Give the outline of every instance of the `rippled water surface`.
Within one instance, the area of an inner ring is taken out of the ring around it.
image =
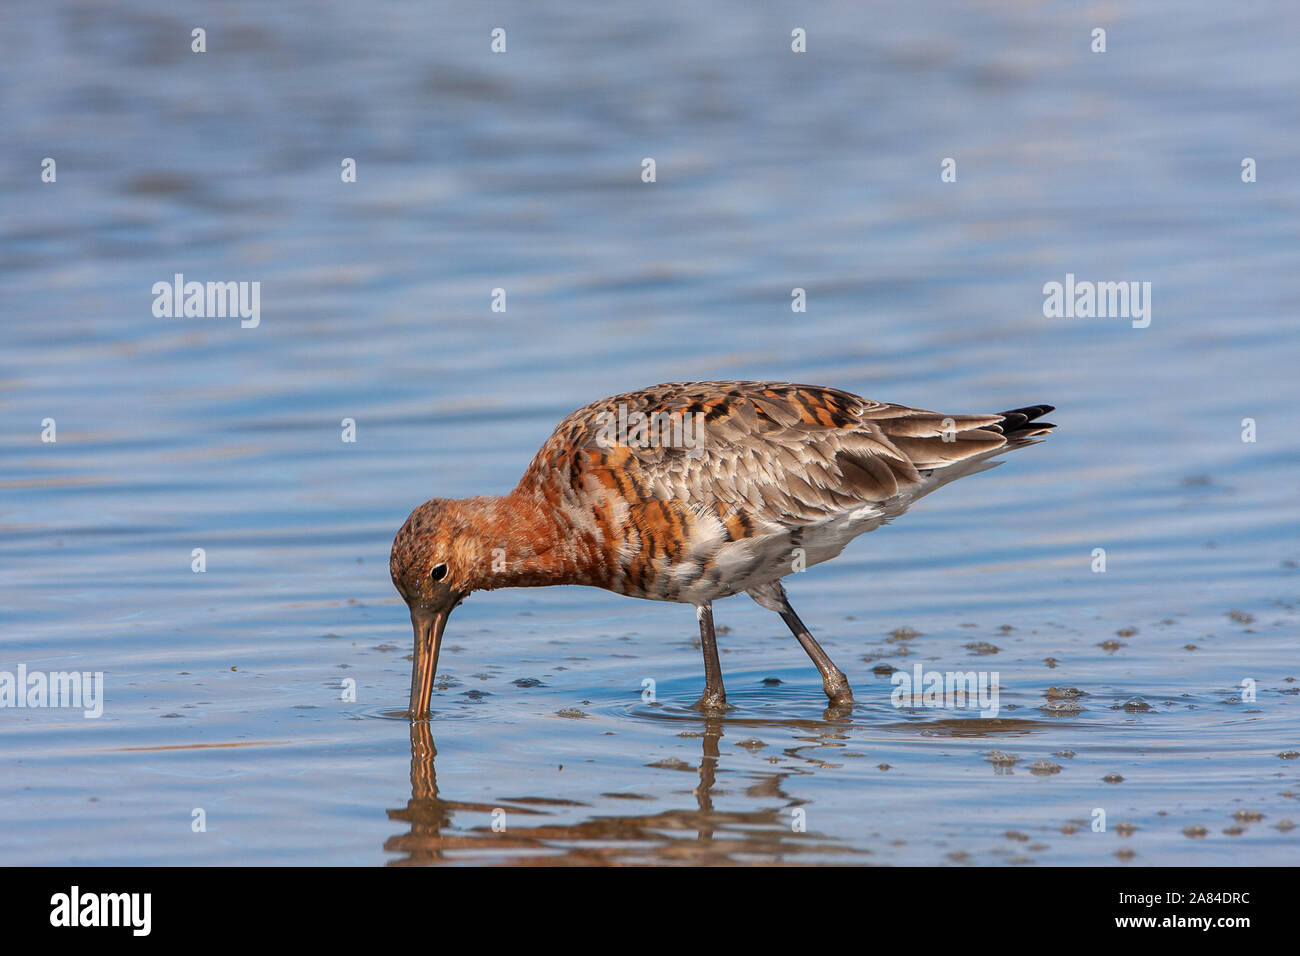
[[[70,710],[0,709],[0,861],[5,863],[286,864],[548,863],[1257,864],[1294,861],[1300,817],[1298,582],[1300,116],[1293,4],[1142,4],[762,5],[585,5],[246,3],[203,5],[6,4],[0,23],[0,669],[103,671],[107,701],[97,721]],[[876,398],[962,413],[1051,401],[1056,435],[948,488],[788,585],[794,604],[855,687],[856,707],[828,713],[817,675],[777,617],[741,597],[716,606],[731,713],[707,720],[689,708],[704,683],[692,609],[572,588],[474,595],[451,621],[429,725],[399,719],[409,686],[410,621],[388,578],[388,545],[410,508],[429,497],[505,492],[560,416],[592,399],[660,381],[759,377],[833,384]],[[261,282],[261,323],[153,317],[153,283],[186,278]],[[999,715],[891,705],[891,668],[997,672]],[[1152,282],[1152,321],[1043,318],[1043,283],[1079,279]],[[206,25],[208,53],[190,53],[190,29]],[[1108,27],[1109,53],[1088,51],[1096,25]],[[488,52],[494,26],[508,29],[508,53]],[[808,30],[808,53],[789,51],[793,26]],[[340,183],[342,158],[357,159],[357,183]],[[790,312],[792,288],[807,289],[808,312]],[[656,158],[657,183],[640,182],[642,158]],[[952,156],[959,180],[941,184],[939,162]],[[57,183],[40,182],[42,158],[57,160]],[[1242,157],[1257,160],[1258,182],[1241,182]],[[507,290],[507,312],[489,310],[492,289]]]

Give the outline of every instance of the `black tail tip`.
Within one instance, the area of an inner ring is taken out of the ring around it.
[[[1051,423],[1039,421],[1039,417],[1055,410],[1055,406],[1040,404],[1009,410],[1002,413],[1002,419],[999,424],[1004,435],[1008,437],[1027,437],[1032,435],[1045,433],[1056,426]]]
[[[1047,414],[1055,410],[1055,406],[1045,404],[1041,404],[1014,409],[1001,413],[1005,417],[1015,416],[1018,415],[1023,416],[1025,421],[1032,421],[1042,415]]]

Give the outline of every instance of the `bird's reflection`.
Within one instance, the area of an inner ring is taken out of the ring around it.
[[[411,798],[404,808],[387,810],[389,819],[406,821],[410,826],[409,832],[389,838],[385,844],[385,850],[407,854],[402,860],[391,861],[389,865],[417,865],[442,859],[441,830],[450,823],[452,806],[438,797],[435,763],[436,753],[428,721],[411,721],[410,726],[411,761],[410,766]]]
[[[410,725],[411,757],[411,797],[405,807],[387,810],[388,818],[405,822],[409,829],[386,840],[384,850],[401,855],[388,865],[428,865],[451,859],[553,866],[685,862],[714,863],[750,862],[756,859],[773,862],[812,852],[828,855],[855,852],[814,834],[798,832],[791,826],[791,810],[804,802],[786,793],[782,787],[792,771],[746,772],[745,799],[767,805],[755,810],[722,810],[715,808],[714,797],[728,793],[716,783],[723,761],[720,745],[729,718],[722,716],[701,717],[701,748],[694,808],[671,809],[649,815],[597,816],[572,824],[542,823],[527,826],[528,819],[549,815],[536,805],[560,802],[542,797],[524,797],[488,804],[452,801],[439,796],[435,767],[436,753],[429,721],[413,721]],[[830,711],[817,735],[836,738],[842,731]],[[479,823],[502,809],[508,824],[498,832],[489,824]],[[453,825],[453,817],[463,811],[476,825]]]

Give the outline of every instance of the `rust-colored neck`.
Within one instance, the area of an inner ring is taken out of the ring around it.
[[[474,540],[476,554],[473,564],[477,572],[471,582],[474,590],[592,583],[598,558],[593,535],[577,530],[564,510],[555,507],[541,492],[521,486],[504,496],[463,499],[458,503],[468,525],[468,536]]]

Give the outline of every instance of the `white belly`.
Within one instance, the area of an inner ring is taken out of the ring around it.
[[[714,557],[714,571],[691,586],[681,590],[675,600],[699,605],[755,588],[837,557],[854,538],[879,526],[888,517],[879,507],[843,513],[818,524],[722,544]]]

